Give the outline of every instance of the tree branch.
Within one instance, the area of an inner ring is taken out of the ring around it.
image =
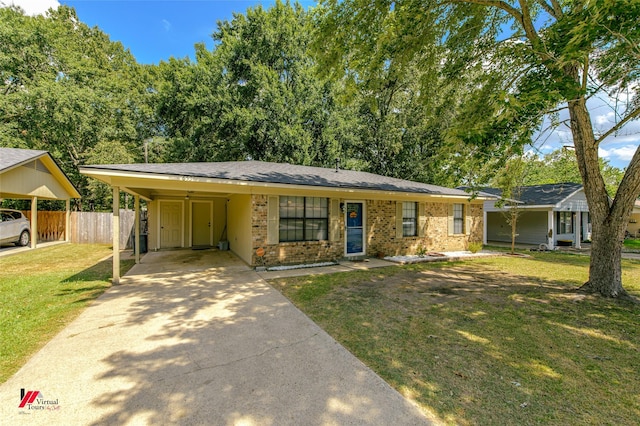
[[[535,53],[541,57],[545,61],[553,60],[553,57],[541,47],[542,42],[534,27],[526,0],[518,0],[520,6],[520,10],[504,1],[500,0],[445,0],[445,3],[456,4],[460,3],[475,4],[483,6],[499,8],[513,17],[521,26],[525,33],[527,38],[533,47]]]
[[[546,112],[546,114],[551,114],[559,112],[567,109],[569,107],[565,105],[565,106],[560,107]]]
[[[582,89],[583,93],[586,93],[588,82],[589,77],[588,73],[589,67],[589,57],[587,54],[584,61],[584,64],[582,78]]]
[[[607,137],[616,132],[621,128],[628,122],[636,118],[640,117],[640,106],[627,115],[627,116],[617,123],[610,129],[598,138],[595,142],[597,146]]]
[[[563,13],[562,8],[558,0],[551,0],[555,13],[554,17],[557,19],[558,19],[563,16]]]
[[[484,6],[496,7],[506,12],[512,16],[519,22],[523,25],[523,16],[520,11],[504,1],[498,0],[449,0],[449,3],[469,3],[476,4]]]
[[[550,5],[543,0],[537,0],[537,3],[541,5],[545,10],[550,15],[557,19],[558,19],[558,16],[556,16],[556,10]]]

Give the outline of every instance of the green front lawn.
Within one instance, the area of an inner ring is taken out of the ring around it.
[[[635,249],[640,250],[640,239],[625,239],[624,242],[624,247],[630,249]]]
[[[106,245],[93,245],[64,244],[28,251],[0,258],[0,343],[0,383],[4,382],[23,365],[25,361],[71,321],[93,300],[103,293],[109,287],[112,274],[111,249]],[[133,265],[133,261],[122,261],[122,274]]]
[[[589,257],[555,253],[535,253],[529,258],[500,257],[449,264],[424,264],[357,272],[274,280],[273,284],[330,334],[405,396],[414,400],[427,412],[446,424],[475,425],[508,425],[541,424],[570,425],[599,424],[636,425],[640,416],[638,368],[640,364],[640,306],[572,292],[586,280]],[[626,290],[640,297],[640,262],[624,260],[623,280]]]

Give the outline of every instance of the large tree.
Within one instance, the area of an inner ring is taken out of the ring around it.
[[[91,28],[80,22],[73,8],[62,6],[44,16],[26,16],[20,10],[12,8],[0,8],[0,75],[3,86],[0,92],[0,146],[40,149],[49,151],[85,197],[100,203],[101,194],[91,191],[87,179],[79,174],[77,166],[100,155],[91,151],[100,143],[102,152],[110,144],[123,149],[140,159],[142,142],[151,132],[151,110],[146,100],[149,96],[146,70],[137,64],[131,54],[118,42],[113,42],[97,27]]]
[[[568,109],[575,153],[592,217],[593,234],[589,278],[581,289],[611,297],[627,297],[622,285],[621,260],[621,245],[634,202],[640,193],[640,150],[636,151],[612,201],[607,193],[599,162],[598,147],[604,140],[640,115],[640,100],[637,89],[640,78],[640,2],[633,0],[458,0],[407,1],[324,0],[317,12],[320,40],[319,49],[325,56],[328,65],[336,69],[365,70],[372,66],[366,62],[409,61],[428,52],[446,80],[469,80],[468,92],[463,99],[452,100],[452,107],[458,110],[457,124],[450,128],[450,138],[464,143],[477,158],[489,160],[501,153],[517,154],[542,122],[543,116],[561,107]],[[601,93],[617,98],[616,120],[609,130],[596,133],[593,128],[589,99]]]
[[[345,111],[334,101],[335,85],[318,77],[313,60],[308,52],[311,31],[309,17],[300,5],[276,1],[272,7],[265,9],[260,6],[250,8],[243,14],[235,14],[232,20],[218,22],[218,27],[212,36],[216,44],[212,51],[207,51],[203,45],[196,45],[196,61],[171,60],[158,66],[160,77],[157,108],[167,137],[172,141],[170,159],[207,161],[236,160],[250,159],[312,165],[332,165],[337,158],[349,156],[353,127],[345,123],[348,119]]]

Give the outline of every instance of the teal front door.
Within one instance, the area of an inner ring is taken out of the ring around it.
[[[346,225],[346,256],[359,255],[363,255],[365,252],[365,233],[364,202],[347,202],[346,207],[346,217],[345,221]]]

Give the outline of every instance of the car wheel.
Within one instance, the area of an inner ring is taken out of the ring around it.
[[[17,243],[17,245],[22,246],[24,246],[23,247],[28,245],[30,241],[30,235],[29,231],[25,230],[20,234],[20,237]]]

